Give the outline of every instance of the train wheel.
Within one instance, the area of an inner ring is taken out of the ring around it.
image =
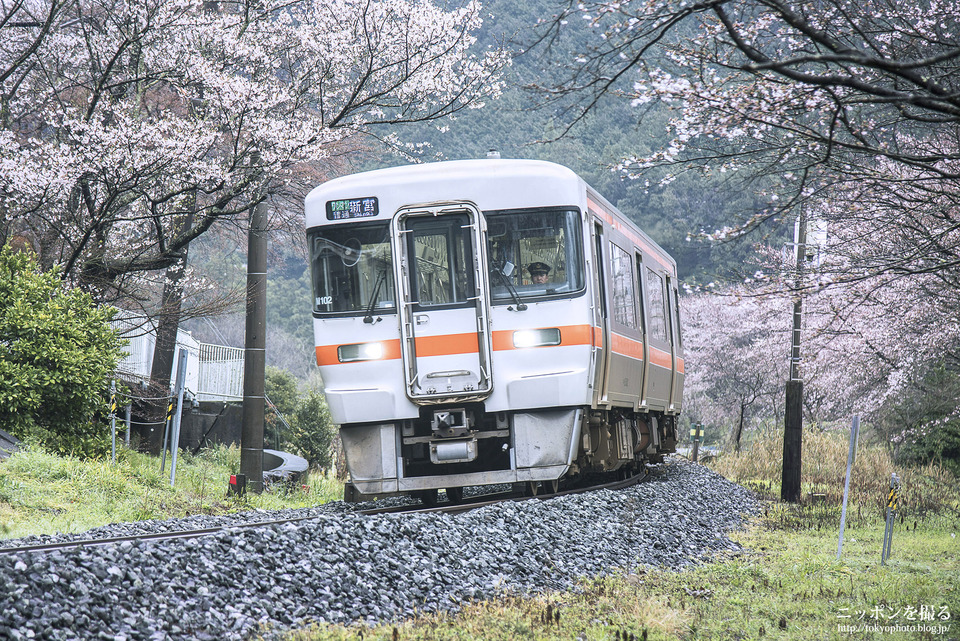
[[[432,507],[437,505],[438,501],[438,489],[431,489],[429,490],[424,490],[415,492],[414,497],[419,499],[424,506]]]
[[[450,503],[454,504],[458,504],[462,503],[463,499],[463,487],[454,487],[452,488],[446,488],[447,499]]]

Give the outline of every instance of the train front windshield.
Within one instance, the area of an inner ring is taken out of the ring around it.
[[[584,289],[583,255],[579,212],[575,210],[524,210],[526,211],[486,212],[488,239],[488,259],[491,271],[491,294],[493,304],[507,304],[515,301],[518,294],[524,301],[544,297],[564,297],[580,292]]]
[[[575,210],[538,209],[483,212],[487,220],[491,302],[496,305],[547,298],[569,297],[584,290],[584,271],[579,212]],[[330,225],[310,229],[308,234],[314,285],[314,313],[326,315],[360,315],[396,312],[396,298],[389,221]],[[429,219],[412,223],[408,240],[417,259],[413,289],[418,293],[417,308],[428,306],[456,306],[469,303],[473,285],[466,258],[472,253],[463,231],[466,221],[455,216],[443,221]]]
[[[395,310],[396,305],[389,221],[370,223],[326,226],[309,230],[308,235],[314,285],[314,312],[326,314],[370,314]]]

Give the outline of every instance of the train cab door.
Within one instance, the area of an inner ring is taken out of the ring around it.
[[[607,252],[604,265],[607,272],[607,281],[608,311],[606,320],[610,347],[606,350],[606,360],[604,387],[604,399],[611,404],[622,407],[627,404],[636,408],[640,402],[645,359],[642,326],[642,316],[638,311],[638,297],[632,255],[633,244],[629,238],[614,228],[607,234],[608,240],[602,248]]]
[[[645,359],[641,404],[652,410],[669,410],[674,382],[673,373],[675,365],[670,316],[667,310],[667,298],[664,273],[653,263],[641,263],[638,270],[643,291],[645,314]]]
[[[666,276],[667,310],[669,318],[672,370],[668,410],[673,411],[679,409],[683,383],[682,348],[680,329],[678,291],[673,277]]]
[[[401,293],[401,347],[407,395],[415,402],[428,403],[455,399],[460,402],[484,399],[492,390],[489,309],[487,300],[486,229],[483,216],[471,202],[453,202],[401,208],[394,216],[394,253],[399,259],[397,291]]]
[[[643,253],[638,250],[635,255],[636,278],[643,345],[642,355],[643,359],[638,409],[646,408],[648,396],[648,387],[651,374],[650,347],[649,342],[648,313],[645,274],[645,265]]]
[[[592,271],[595,296],[593,303],[594,345],[594,357],[593,406],[598,407],[608,403],[606,388],[608,361],[608,352],[610,341],[606,297],[606,277],[604,245],[605,241],[603,225],[598,220],[593,227],[593,267]]]

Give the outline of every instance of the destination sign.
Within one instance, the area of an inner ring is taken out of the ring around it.
[[[379,212],[378,201],[376,197],[359,198],[327,201],[326,206],[326,216],[328,220],[340,220],[370,217],[377,216]]]

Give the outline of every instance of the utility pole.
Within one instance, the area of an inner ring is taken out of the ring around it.
[[[263,490],[263,452],[265,397],[265,319],[266,313],[267,207],[264,202],[251,207],[248,240],[244,367],[240,473],[245,475],[248,488],[257,494]]]
[[[790,366],[790,377],[786,385],[786,389],[781,498],[784,501],[794,503],[800,501],[801,489],[802,411],[803,385],[800,369],[801,357],[802,302],[804,280],[804,269],[806,257],[806,216],[805,207],[801,205],[795,232],[796,270],[792,327],[792,344]]]

